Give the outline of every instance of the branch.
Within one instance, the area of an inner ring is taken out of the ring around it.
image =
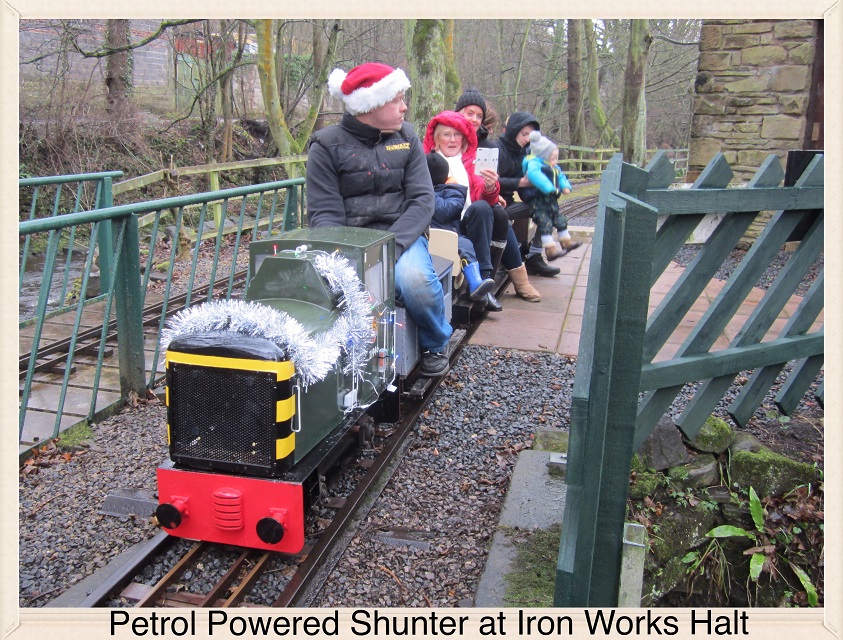
[[[684,42],[675,40],[663,35],[657,34],[651,34],[651,39],[657,39],[662,40],[669,43],[678,45],[683,46],[697,46],[701,43],[698,41],[688,42]]]
[[[227,74],[231,73],[238,68],[255,64],[254,59],[233,64],[220,72],[213,78],[207,82],[204,86],[197,90],[186,115],[175,120],[162,130],[159,133],[165,133],[178,123],[190,117],[196,104],[202,95],[206,91],[217,82],[221,80]]]
[[[33,64],[50,57],[61,54],[60,50],[47,53],[43,54],[29,60],[21,61],[20,64],[22,65],[29,64]]]
[[[181,20],[177,20],[161,22],[156,32],[136,43],[117,48],[101,47],[93,51],[83,51],[78,44],[76,35],[71,40],[73,48],[81,55],[86,58],[101,58],[121,52],[132,50],[144,46],[160,37],[168,28],[199,22],[202,20],[194,19],[185,19]]]

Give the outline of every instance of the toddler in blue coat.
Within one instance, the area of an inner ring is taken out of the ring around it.
[[[529,152],[522,162],[524,173],[534,187],[523,197],[530,203],[532,219],[537,226],[537,232],[540,236],[548,261],[556,259],[581,246],[581,242],[575,241],[568,231],[567,217],[559,210],[558,197],[562,194],[569,194],[572,189],[570,182],[558,166],[558,146],[535,130],[529,133],[530,145]],[[552,234],[555,227],[559,242],[554,242]]]

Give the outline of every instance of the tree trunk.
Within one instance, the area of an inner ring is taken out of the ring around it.
[[[505,26],[512,21],[506,20],[497,20],[496,39],[498,59],[498,67],[500,75],[500,92],[501,98],[500,103],[496,105],[500,113],[511,113],[515,110],[515,106],[511,99],[512,92],[509,74],[503,72],[504,70],[511,67],[508,57],[511,49],[505,45]]]
[[[453,19],[444,20],[444,41],[446,66],[445,77],[446,84],[445,105],[450,108],[450,105],[455,105],[461,93],[461,84],[455,60],[454,45],[454,33],[455,27]]]
[[[292,151],[293,140],[286,122],[280,101],[280,97],[277,89],[278,85],[275,54],[275,34],[273,28],[273,20],[269,19],[255,20],[257,47],[257,66],[265,112],[267,113],[268,124],[272,137],[278,149],[278,156],[290,155]]]
[[[583,20],[575,19],[570,19],[566,21],[568,26],[568,53],[567,57],[568,91],[567,95],[570,142],[571,146],[585,146],[585,127],[582,84],[583,85],[582,67],[583,53],[582,49],[583,27]]]
[[[646,112],[645,83],[647,60],[652,39],[649,33],[648,19],[633,19],[630,23],[630,43],[628,54],[623,97],[623,120],[621,140],[621,149],[625,161],[643,167],[646,161]]]
[[[553,36],[550,54],[545,64],[545,72],[535,113],[540,122],[544,123],[543,128],[548,134],[558,140],[563,139],[562,112],[559,102],[562,93],[565,92],[567,97],[567,90],[561,78],[562,68],[561,60],[565,36],[564,21],[556,19],[553,23]]]
[[[312,24],[312,48],[313,54],[312,56],[315,82],[314,87],[317,91],[320,87],[318,81],[320,71],[324,68],[324,48],[322,40],[322,31],[326,22],[314,20]],[[321,93],[318,106],[318,113],[314,122],[314,129],[318,130],[324,127],[324,117],[322,111],[324,93]],[[312,100],[311,104],[316,104]]]
[[[589,20],[583,20],[588,62],[588,98],[590,106],[591,118],[597,130],[598,138],[596,143],[599,148],[605,143],[616,147],[619,143],[617,135],[609,124],[601,103],[599,88],[599,71],[596,41],[593,22]]]
[[[314,86],[311,93],[310,107],[304,122],[301,126],[293,148],[293,153],[302,153],[313,131],[321,127],[318,123],[320,117],[322,105],[327,87],[327,79],[331,69],[334,65],[340,30],[340,21],[334,21],[326,48],[318,67],[314,59]]]
[[[415,62],[415,77],[410,80],[414,88],[412,114],[411,120],[415,123],[420,132],[430,119],[445,108],[445,49],[442,36],[443,30],[443,20],[416,19],[413,27],[412,44],[412,58]]]
[[[129,104],[129,96],[132,84],[132,74],[131,51],[125,50],[106,56],[106,67],[105,82],[107,89],[107,112],[112,115],[120,115],[124,114]],[[108,19],[106,23],[106,48],[113,49],[128,47],[130,39],[129,19]]]
[[[529,36],[529,30],[533,20],[527,20],[526,23],[516,72],[516,76],[513,100],[513,105],[517,107],[518,101],[518,92],[523,73],[524,58]]]
[[[233,128],[232,121],[233,83],[234,73],[231,69],[221,75],[219,82],[221,109],[223,120],[223,143],[220,158],[220,162],[230,162],[233,157]],[[229,25],[228,20],[220,20],[221,49],[219,53],[221,66],[225,67],[227,58],[228,44],[231,38],[231,31],[233,27]],[[242,22],[238,26],[238,36],[236,53],[232,64],[237,64],[242,56],[245,44],[245,36]]]

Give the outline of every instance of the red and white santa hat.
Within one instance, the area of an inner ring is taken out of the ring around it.
[[[394,69],[388,65],[380,63],[366,63],[353,68],[347,73],[341,69],[336,69],[332,71],[328,79],[328,88],[331,95],[342,100],[350,114],[355,115],[369,112],[385,104],[394,98],[400,92],[404,91],[410,87],[410,82],[404,71],[400,69]]]

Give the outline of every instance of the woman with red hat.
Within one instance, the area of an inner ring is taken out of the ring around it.
[[[493,243],[508,245],[513,242],[514,252],[504,251],[504,261],[518,296],[530,302],[540,302],[540,294],[530,283],[518,249],[517,241],[507,221],[503,232],[507,235],[493,237],[493,206],[497,205],[500,189],[495,171],[484,169],[477,175],[474,170],[477,142],[475,129],[466,117],[454,111],[443,111],[428,122],[423,144],[425,152],[436,151],[449,162],[450,175],[457,183],[468,187],[467,203],[463,216],[466,224],[483,230],[483,236],[476,228],[472,234],[464,232],[474,243],[482,277],[491,277],[494,269],[491,258],[491,247]],[[491,308],[500,307],[500,303],[489,293],[486,304]],[[507,254],[515,254],[510,256],[516,264],[508,265],[506,261]]]

